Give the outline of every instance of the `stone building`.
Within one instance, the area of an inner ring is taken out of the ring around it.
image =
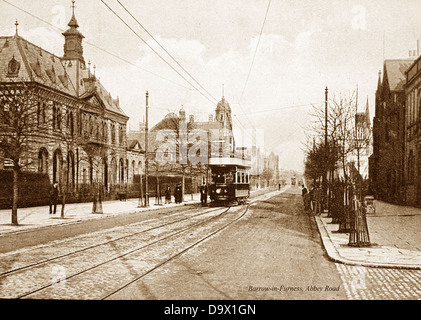
[[[404,202],[405,188],[404,162],[405,152],[405,89],[406,77],[405,73],[414,61],[414,56],[407,59],[385,60],[383,67],[383,78],[379,72],[378,84],[376,92],[375,105],[375,113],[373,123],[373,153],[370,159],[370,177],[373,189],[378,199],[380,199],[391,202],[400,203]]]
[[[197,192],[200,185],[208,179],[207,164],[216,159],[221,158],[247,157],[243,148],[236,148],[232,127],[231,109],[227,100],[223,96],[216,106],[214,114],[210,114],[207,121],[197,121],[192,114],[187,118],[185,110],[182,106],[178,113],[170,112],[160,121],[148,130],[148,145],[149,173],[152,177],[158,174],[162,177],[180,177],[184,176],[191,179],[191,187],[193,191]],[[145,138],[145,127],[142,123],[138,130],[129,132],[128,137],[144,144]]]
[[[64,52],[62,57],[53,54],[19,36],[17,26],[15,36],[0,36],[0,84],[10,92],[14,92],[12,88],[22,86],[31,87],[36,99],[32,107],[35,115],[32,129],[27,141],[26,149],[21,158],[23,170],[37,171],[48,174],[51,182],[58,182],[62,191],[65,185],[69,192],[76,194],[89,189],[96,182],[103,184],[108,193],[118,190],[132,182],[135,174],[139,174],[142,167],[144,154],[139,143],[127,140],[126,129],[128,118],[121,107],[118,98],[113,98],[90,69],[90,63],[86,64],[83,53],[83,36],[79,29],[73,6],[72,16],[68,24],[69,29],[64,32]],[[11,162],[6,152],[0,150],[0,169],[8,169]],[[8,106],[4,103],[1,107],[5,112]],[[0,140],[2,131],[6,126],[0,126]]]
[[[405,142],[404,165],[403,169],[406,183],[406,203],[412,205],[421,206],[421,57],[418,57],[410,66],[406,72],[405,97],[406,97],[405,128]]]

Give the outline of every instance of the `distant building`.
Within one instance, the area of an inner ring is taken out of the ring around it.
[[[363,179],[368,179],[369,175],[369,157],[372,152],[372,141],[371,132],[372,132],[370,116],[368,98],[367,99],[365,111],[361,112],[357,112],[355,116],[356,144],[357,148],[353,154],[353,160],[355,167],[359,172]]]

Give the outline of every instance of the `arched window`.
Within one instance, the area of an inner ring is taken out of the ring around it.
[[[123,145],[124,135],[124,128],[123,126],[119,126],[119,140],[118,142],[121,147]]]
[[[107,142],[107,135],[106,124],[104,121],[102,124],[102,138],[104,142]]]
[[[42,118],[41,114],[42,110],[42,105],[40,101],[38,101],[37,104],[37,121],[38,125],[42,123]]]
[[[135,166],[136,166],[134,159],[132,162],[132,180],[134,180],[134,176],[136,175],[136,170]]]
[[[69,151],[67,157],[67,182],[69,187],[73,189],[75,186],[75,168],[74,155],[72,151]]]
[[[88,129],[89,127],[88,131],[91,136],[93,135],[94,126],[93,125],[92,116],[89,116],[89,120]]]
[[[73,113],[72,111],[68,111],[67,113],[67,117],[66,126],[67,130],[71,137],[75,136],[74,135],[74,128]]]
[[[112,124],[111,127],[111,143],[114,144],[115,144],[116,140],[115,142],[116,138],[116,129],[114,124]]]
[[[38,171],[42,173],[48,173],[48,151],[44,147],[39,150],[38,159]]]
[[[120,160],[120,183],[124,183],[124,161],[121,157]]]
[[[93,173],[93,162],[92,157],[89,157],[89,182],[92,186],[94,176]]]
[[[108,167],[107,160],[105,157],[103,160],[103,181],[104,187],[107,191],[108,187]]]
[[[138,171],[141,176],[142,174],[142,163],[140,160],[138,163]]]
[[[56,129],[57,113],[56,106],[54,102],[53,101],[52,112],[52,125],[53,129]]]
[[[62,119],[61,110],[60,106],[56,106],[56,113],[57,125],[57,129],[60,130],[61,130],[61,126],[62,122],[61,124]]]
[[[111,163],[111,182],[113,185],[117,183],[117,164],[115,158],[112,158]]]
[[[53,183],[61,183],[61,178],[62,158],[62,153],[60,149],[56,149],[54,152],[53,157]]]
[[[129,180],[129,161],[130,160],[126,159],[126,164],[125,168],[126,174],[125,173],[126,178],[126,182],[130,181]]]

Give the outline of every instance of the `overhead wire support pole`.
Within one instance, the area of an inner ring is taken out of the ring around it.
[[[149,95],[147,90],[146,92],[146,107],[145,134],[145,207],[149,207],[149,199],[148,180],[148,101]]]
[[[328,88],[326,85],[325,92],[325,135],[324,139],[325,141],[325,167],[326,169],[324,173],[322,182],[323,184],[323,190],[324,196],[326,200],[325,202],[325,206],[327,209],[329,199],[327,195],[327,181],[328,165],[327,167],[328,159],[328,151],[329,153],[328,146]]]

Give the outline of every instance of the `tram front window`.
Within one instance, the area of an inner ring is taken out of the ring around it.
[[[222,174],[217,174],[214,176],[215,182],[216,183],[225,183],[225,176]]]

